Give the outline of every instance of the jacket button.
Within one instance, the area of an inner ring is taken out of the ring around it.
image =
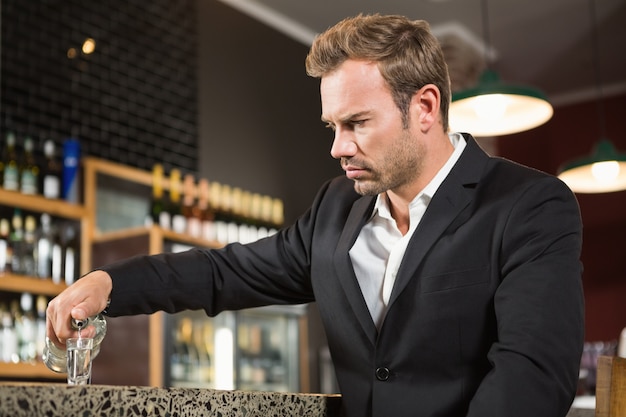
[[[389,379],[390,373],[389,369],[385,367],[378,367],[375,372],[376,378],[380,381],[385,381]]]

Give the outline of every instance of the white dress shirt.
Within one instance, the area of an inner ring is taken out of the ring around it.
[[[466,144],[464,138],[458,133],[450,133],[449,137],[454,149],[449,159],[430,182],[409,204],[410,220],[408,232],[403,236],[390,212],[389,203],[386,192],[379,194],[370,218],[361,231],[349,253],[357,279],[373,320],[379,329],[385,316],[396,275],[404,255],[407,245],[425,212],[433,196],[460,156]]]

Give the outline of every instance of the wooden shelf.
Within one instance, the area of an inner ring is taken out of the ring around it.
[[[47,213],[53,216],[57,216],[70,219],[81,220],[86,216],[87,212],[85,208],[81,205],[72,204],[61,200],[48,199],[44,197],[36,195],[27,195],[19,192],[6,190],[0,188],[0,200],[4,206],[10,204],[11,207],[18,207],[27,210],[40,213]]]
[[[34,363],[10,363],[0,362],[0,378],[31,379],[65,380],[67,379],[67,375],[56,373],[47,368],[42,362],[38,361]]]
[[[0,291],[5,291],[18,293],[27,292],[37,294],[41,294],[49,296],[55,296],[67,287],[64,283],[60,284],[53,283],[50,279],[42,279],[34,277],[6,273],[0,275]]]
[[[156,226],[147,227],[141,226],[132,228],[116,230],[117,231],[102,232],[94,235],[93,240],[94,243],[100,243],[139,236],[144,235],[154,235],[158,240],[162,240],[207,248],[219,248],[225,246],[221,243],[216,241],[211,241],[182,234]]]

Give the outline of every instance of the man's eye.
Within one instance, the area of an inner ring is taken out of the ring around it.
[[[335,131],[335,125],[331,123],[327,123],[325,126],[325,127],[334,131]]]
[[[359,126],[364,124],[365,122],[365,120],[352,120],[351,122],[350,120],[350,125],[355,126]]]

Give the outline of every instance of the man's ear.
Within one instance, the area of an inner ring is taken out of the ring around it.
[[[421,131],[426,132],[439,121],[440,115],[440,103],[441,97],[439,89],[433,84],[427,84],[415,93],[412,99],[411,107],[418,110],[417,119]]]

